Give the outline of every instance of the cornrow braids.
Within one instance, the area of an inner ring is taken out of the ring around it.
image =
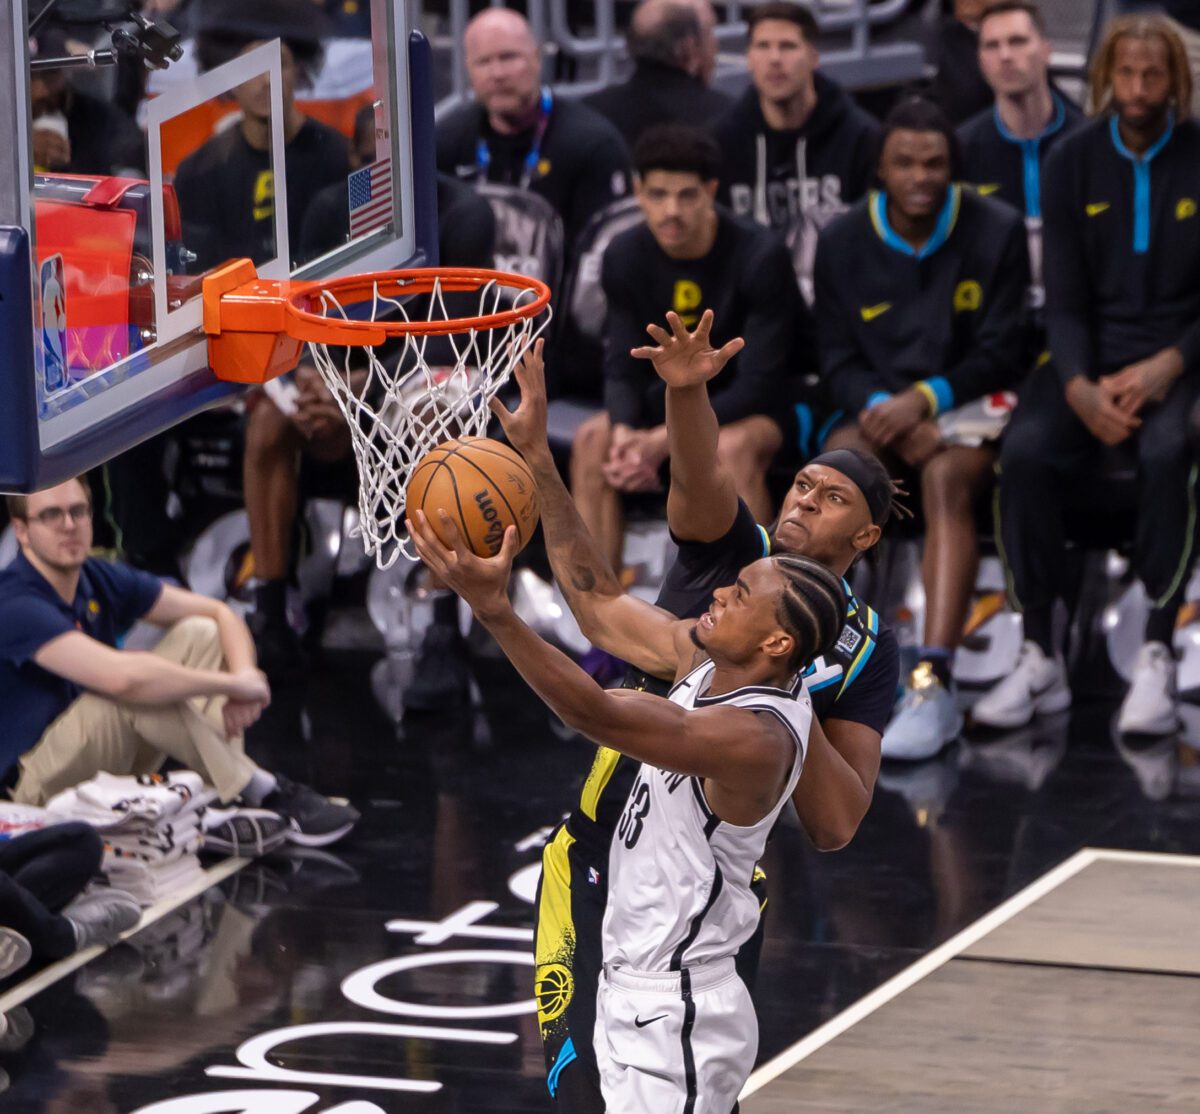
[[[805,667],[818,657],[832,650],[845,624],[848,601],[842,579],[823,565],[809,558],[793,555],[779,555],[771,558],[784,581],[777,608],[777,620],[796,643],[788,664],[789,669],[795,671]]]

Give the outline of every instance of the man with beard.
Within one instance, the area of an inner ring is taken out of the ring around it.
[[[1053,363],[1037,370],[1026,386],[1001,454],[1000,529],[1014,597],[1023,614],[1025,641],[1017,668],[974,706],[975,721],[992,727],[1014,727],[1070,704],[1066,672],[1052,633],[1055,601],[1073,596],[1065,559],[1064,506],[1070,490],[1092,479],[1102,446],[1132,445],[1138,462],[1138,518],[1133,565],[1153,605],[1118,722],[1122,733],[1170,734],[1178,723],[1172,636],[1193,556],[1196,464],[1186,436],[1200,365],[1200,126],[1187,116],[1192,90],[1184,47],[1167,21],[1155,16],[1127,16],[1113,21],[1092,64],[1092,100],[1102,111],[1097,119],[1060,143],[1047,164],[1044,182],[1046,323]]]
[[[907,466],[919,476],[926,524],[923,569],[927,605],[920,659],[882,744],[885,758],[928,759],[957,736],[961,724],[951,680],[951,658],[961,638],[977,570],[975,503],[991,483],[998,439],[1009,413],[1000,393],[1017,387],[1027,360],[1026,298],[1030,279],[1024,224],[1015,209],[952,185],[957,161],[953,129],[939,108],[915,97],[898,105],[885,122],[878,167],[882,188],[828,227],[819,238],[814,279],[821,374],[832,410],[827,448],[855,448]]]
[[[750,8],[748,16],[749,36],[746,59],[753,84],[713,130],[724,155],[718,200],[739,215],[782,231],[801,216],[809,216],[819,228],[863,195],[870,182],[877,124],[839,86],[818,71],[817,24],[809,9],[787,0],[776,0]]]

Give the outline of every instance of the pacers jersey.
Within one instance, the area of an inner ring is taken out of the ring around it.
[[[857,600],[845,583],[849,603],[847,622],[832,652],[816,659],[801,676],[818,722],[830,717],[866,722],[881,732],[895,699],[896,673],[894,637],[889,629],[881,632],[878,614]],[[615,828],[639,763],[609,748],[599,748],[577,804],[565,824],[572,842],[571,855],[594,887],[604,885],[602,874]],[[642,674],[633,674],[625,685],[666,695],[667,685]]]
[[[608,859],[609,889],[602,936],[605,966],[647,972],[675,971],[733,956],[753,933],[759,918],[759,902],[749,885],[778,814],[790,798],[800,775],[812,719],[812,705],[798,676],[790,690],[753,685],[710,697],[705,695],[715,669],[708,661],[687,675],[671,691],[670,700],[689,710],[725,704],[777,717],[795,740],[795,752],[786,786],[770,812],[752,826],[737,826],[722,821],[709,809],[701,779],[641,764],[623,809]]]

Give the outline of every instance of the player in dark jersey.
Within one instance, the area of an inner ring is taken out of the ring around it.
[[[773,551],[813,557],[844,577],[855,558],[875,544],[893,507],[894,486],[879,462],[848,450],[816,459],[800,470],[771,532],[758,526],[716,460],[717,425],[704,384],[723,366],[734,340],[717,354],[708,345],[713,316],[708,312],[692,335],[674,323],[687,339],[667,342],[654,363],[667,382],[667,415],[671,441],[669,519],[681,551],[660,592],[659,605],[681,617],[698,617],[709,607],[713,591],[734,582],[739,568]],[[606,747],[599,751],[576,808],[546,846],[538,904],[537,981],[540,1026],[546,1051],[549,1089],[563,1111],[603,1111],[592,1047],[609,845],[637,767]],[[821,727],[812,731],[806,769],[793,798],[802,822],[817,847],[832,850],[849,842],[868,807],[879,765],[879,741],[894,701],[898,676],[897,646],[891,630],[881,629],[876,613],[850,595],[849,619],[834,651],[814,662],[805,679]],[[545,394],[539,360],[529,358],[518,371],[523,401],[514,415],[495,405],[510,441],[523,453],[538,482],[546,544],[556,579],[588,638],[602,648],[619,646],[627,636],[616,601],[622,587],[577,516],[546,444]],[[659,680],[642,675],[634,687],[658,687]],[[739,955],[739,969],[745,979],[752,973]]]

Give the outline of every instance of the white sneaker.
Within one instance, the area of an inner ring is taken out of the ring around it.
[[[0,925],[0,978],[4,978],[19,970],[29,962],[32,954],[31,946],[27,938],[13,929]]]
[[[1122,703],[1118,718],[1118,731],[1123,734],[1166,735],[1178,729],[1180,722],[1177,706],[1176,679],[1176,664],[1171,650],[1162,642],[1149,642],[1141,647],[1134,664],[1131,685]]]
[[[928,663],[922,662],[913,670],[898,708],[882,736],[881,753],[884,758],[912,761],[920,761],[933,757],[957,737],[962,728],[963,718],[959,711],[953,694],[943,686]]]
[[[1065,710],[1071,704],[1071,694],[1067,683],[1065,665],[1057,658],[1048,658],[1036,643],[1026,640],[1023,644],[1015,669],[977,701],[972,709],[972,719],[979,726],[1007,729],[1025,726],[1037,715],[1046,715]]]
[[[94,945],[110,945],[115,943],[122,933],[138,924],[142,916],[141,906],[131,895],[123,891],[107,888],[97,888],[83,893],[63,909],[62,913],[74,926],[78,951]]]

